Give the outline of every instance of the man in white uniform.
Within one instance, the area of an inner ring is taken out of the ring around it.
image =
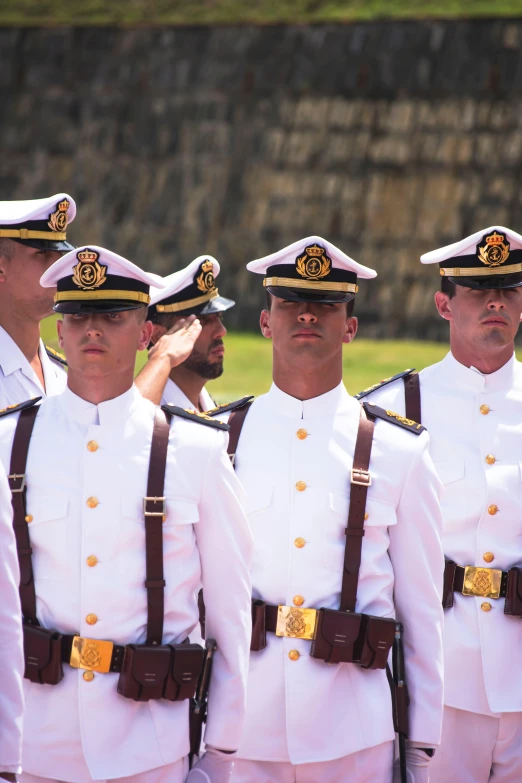
[[[55,308],[64,314],[58,333],[69,363],[68,386],[62,394],[43,400],[38,409],[31,400],[0,420],[0,460],[9,466],[18,454],[11,484],[12,491],[26,487],[22,523],[15,512],[22,578],[20,587],[25,624],[27,670],[22,783],[121,781],[128,783],[182,783],[187,777],[189,744],[188,697],[202,666],[194,664],[193,648],[179,647],[198,622],[195,594],[201,583],[206,590],[208,635],[217,641],[205,738],[207,752],[188,775],[190,783],[224,783],[229,780],[233,753],[238,747],[243,723],[250,626],[250,532],[241,504],[241,489],[226,457],[224,425],[172,407],[170,433],[165,415],[132,386],[136,350],[147,347],[153,327],[146,319],[150,285],[157,280],[124,258],[92,245],[67,254],[44,274],[42,286],[57,287]],[[20,442],[33,412],[37,413],[26,453],[26,465],[20,465]],[[56,634],[45,648],[47,630]]]
[[[369,643],[365,622],[395,629],[395,618],[404,624],[406,674],[410,695],[410,729],[407,749],[408,781],[427,782],[431,752],[439,744],[442,713],[442,681],[441,598],[443,559],[440,541],[439,482],[428,452],[429,437],[418,424],[408,423],[375,407],[362,414],[360,404],[350,397],[342,381],[342,347],[356,336],[357,322],[352,313],[358,278],[373,278],[376,272],[355,262],[328,241],[314,235],[247,265],[250,270],[263,276],[269,300],[260,320],[262,334],[273,342],[273,385],[269,392],[257,399],[246,414],[235,457],[235,469],[247,493],[247,510],[255,541],[252,576],[255,630],[250,661],[246,728],[233,773],[232,783],[392,783],[394,729],[390,691],[384,668],[390,644],[382,637]],[[363,430],[363,417],[375,426],[369,468],[362,466],[358,434]],[[366,643],[381,651],[379,667],[366,670],[354,661],[365,661],[361,650]],[[230,417],[230,444],[236,435],[234,412]],[[364,488],[368,502],[360,500]],[[361,527],[354,529],[353,516]]]
[[[24,668],[20,604],[18,593],[19,571],[12,522],[11,498],[5,472],[0,465],[0,653],[0,670],[2,674],[0,678],[0,778],[10,781],[16,781],[16,774],[21,772],[23,697],[22,681]]]
[[[442,361],[421,371],[418,375],[406,374],[407,385],[416,377],[420,381],[419,414],[431,437],[431,455],[446,490],[442,502],[444,522],[443,548],[447,559],[445,586],[445,705],[442,741],[433,764],[431,783],[487,783],[519,783],[522,779],[522,681],[518,674],[522,645],[522,584],[514,567],[522,567],[522,366],[514,357],[514,342],[522,310],[522,236],[504,227],[493,226],[421,257],[423,264],[439,264],[443,289],[434,295],[439,315],[450,322],[450,351]],[[403,381],[399,379],[361,397],[408,415]]]
[[[231,300],[219,295],[215,282],[220,270],[219,264],[214,257],[206,255],[197,258],[185,268],[163,279],[166,287],[152,292],[149,316],[154,325],[148,362],[136,379],[136,384],[144,396],[156,403],[162,402],[203,411],[214,408],[215,404],[205,387],[206,381],[220,377],[223,372],[224,349],[223,338],[227,332],[223,322],[223,313],[236,304]],[[180,364],[179,349],[184,342],[194,347],[189,356]]]
[[[40,279],[45,270],[63,254],[74,247],[67,240],[67,226],[75,218],[76,206],[74,201],[67,193],[60,193],[51,197],[37,200],[0,202],[0,408],[36,396],[48,396],[64,391],[66,380],[63,357],[45,346],[40,338],[40,321],[52,313],[54,290],[41,288]]]

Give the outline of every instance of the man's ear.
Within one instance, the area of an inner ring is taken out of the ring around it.
[[[166,334],[167,330],[165,326],[155,323],[149,322],[152,328],[150,341],[151,345],[155,345],[162,336]]]
[[[448,294],[441,291],[437,291],[434,296],[434,301],[440,316],[447,320],[452,320],[451,304],[451,300]]]
[[[56,321],[56,325],[58,337],[58,341],[60,348],[64,349],[63,348],[63,337],[62,333],[63,327],[63,322],[61,319]]]
[[[263,336],[268,339],[272,339],[272,334],[270,326],[270,313],[267,309],[261,311],[259,323],[260,325],[260,330]]]
[[[345,343],[349,343],[355,338],[358,328],[358,319],[352,316],[346,319],[346,325],[345,332],[342,342]]]
[[[146,320],[142,325],[140,333],[140,337],[137,350],[140,351],[147,349],[151,341],[154,326],[151,321]]]

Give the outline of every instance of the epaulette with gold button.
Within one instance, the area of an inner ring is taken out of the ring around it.
[[[48,346],[45,346],[46,353],[51,359],[59,363],[64,366],[68,367],[68,364],[65,356],[59,352],[53,349]]]
[[[252,396],[246,396],[236,401],[216,406],[216,407],[206,411],[206,415],[213,417],[241,408],[249,402],[255,398]]]
[[[354,395],[355,399],[360,400],[374,391],[383,387],[397,380],[407,377],[416,371],[412,368],[399,373],[391,377],[384,379],[377,383]]]
[[[43,397],[39,396],[20,403],[10,405],[3,409],[0,409],[0,417],[8,415],[31,407],[40,401]]]
[[[378,418],[399,426],[417,435],[419,435],[427,429],[422,425],[395,412],[381,408],[374,403],[370,402],[364,402],[363,406],[368,416]]]
[[[198,412],[198,411],[181,408],[170,403],[167,403],[161,407],[168,414],[173,415],[215,428],[220,430],[227,431],[229,430],[229,425],[211,417],[205,413]]]

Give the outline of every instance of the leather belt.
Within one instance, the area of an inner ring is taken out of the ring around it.
[[[453,590],[465,595],[482,597],[499,598],[505,598],[507,594],[508,572],[504,572],[499,570],[486,568],[468,566],[466,567],[455,565],[455,573],[453,581]],[[497,586],[493,585],[493,577],[496,576]]]
[[[265,628],[267,632],[276,633],[278,614],[278,605],[272,605],[266,604],[265,611]]]

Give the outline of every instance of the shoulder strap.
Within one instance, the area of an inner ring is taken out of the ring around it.
[[[163,526],[166,510],[164,487],[170,428],[170,417],[157,406],[155,413],[148,474],[147,495],[144,499],[145,534],[146,546],[146,581],[148,614],[147,629],[147,644],[162,644],[164,616],[164,589],[165,585],[163,565]]]
[[[377,383],[369,387],[354,395],[355,399],[359,400],[365,397],[375,391],[402,378],[404,379],[416,371],[413,369],[407,369],[388,378],[384,379]]]
[[[406,418],[421,424],[421,402],[420,389],[419,374],[416,372],[404,377],[405,397],[405,412]]]
[[[63,366],[67,367],[68,365],[66,358],[64,355],[48,346],[45,346],[45,350],[50,359],[55,361],[59,363]]]
[[[36,615],[36,596],[32,563],[32,555],[26,509],[26,468],[29,446],[32,433],[39,407],[33,406],[22,410],[18,420],[13,440],[8,480],[12,495],[13,521],[20,571],[20,582],[19,591],[24,622],[34,625],[39,625]]]
[[[247,396],[235,401],[219,405],[209,410],[205,411],[206,415],[212,417],[217,416],[230,411],[235,410],[244,406],[248,401],[253,401],[254,397],[252,396]]]
[[[229,439],[227,448],[227,452],[233,466],[235,469],[235,457],[243,425],[247,414],[251,406],[253,399],[250,399],[243,407],[235,409],[230,415],[228,420],[229,434]]]
[[[213,418],[206,413],[185,409],[170,403],[167,403],[162,406],[162,410],[167,414],[171,416],[176,416],[224,431],[228,431],[228,425],[225,423]]]
[[[362,547],[362,539],[364,535],[364,519],[368,489],[371,484],[369,469],[374,429],[374,422],[372,418],[368,418],[365,409],[361,406],[359,425],[354,453],[351,477],[350,499],[346,535],[344,566],[341,592],[340,611],[355,612]]]

